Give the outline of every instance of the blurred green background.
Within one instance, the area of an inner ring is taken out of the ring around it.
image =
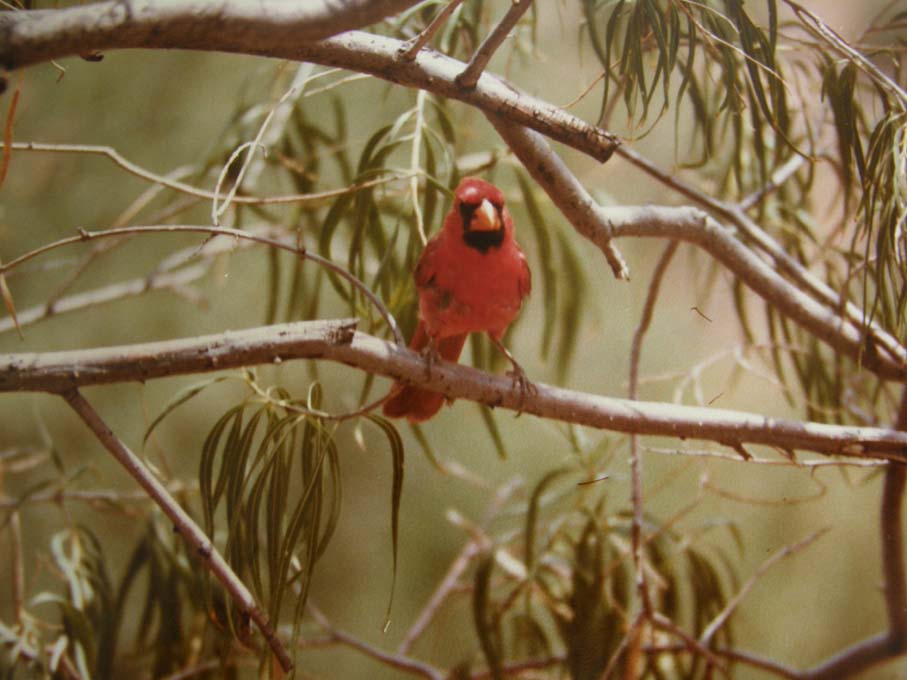
[[[736,639],[743,648],[803,667],[884,628],[877,526],[881,476],[869,472],[828,468],[814,471],[650,454],[645,457],[648,510],[664,521],[702,495],[682,524],[692,528],[733,521],[746,548],[739,552],[730,531],[712,530],[706,538],[734,558],[739,580],[747,579],[770,554],[826,526],[830,531],[814,545],[773,568],[748,595],[736,618]],[[396,592],[389,631],[381,631],[391,580],[390,500],[391,464],[383,440],[365,427],[366,448],[359,446],[353,424],[340,429],[344,500],[338,532],[317,569],[311,597],[337,626],[386,649],[394,649],[461,547],[467,534],[446,519],[448,509],[479,522],[487,506],[490,488],[518,476],[530,488],[547,472],[574,456],[561,425],[503,412],[494,415],[506,442],[508,458],[499,459],[476,405],[456,402],[425,428],[438,457],[473,472],[483,486],[437,471],[403,427],[407,453]],[[274,102],[274,74],[294,65],[233,55],[138,51],[109,52],[100,64],[65,59],[65,76],[50,64],[13,74],[0,106],[6,108],[13,88],[22,87],[13,136],[17,141],[109,145],[140,166],[162,174],[207,157],[222,141],[241,102]],[[263,250],[246,249],[221,259],[197,287],[205,299],[200,306],[163,291],[53,319],[0,336],[2,352],[61,350],[199,335],[264,323],[269,262]],[[49,241],[111,225],[147,184],[96,155],[15,152],[0,198],[0,256],[5,261]],[[625,397],[630,344],[662,242],[620,242],[632,272],[631,283],[616,282],[598,251],[574,234],[569,237],[584,264],[590,294],[582,299],[576,356],[562,384],[573,389]],[[670,269],[643,352],[642,377],[682,374],[742,341],[725,271],[714,273],[704,254],[683,246]],[[5,393],[0,396],[0,450],[53,446],[68,473],[80,473],[74,488],[133,489],[133,484],[58,397]],[[573,2],[540,3],[538,54],[496,58],[491,68],[553,104],[570,102],[597,75],[598,63],[576,47],[578,15]],[[47,559],[47,537],[69,521],[96,527],[114,572],[133,543],[135,525],[127,518],[78,503],[29,505],[21,512],[29,594],[56,583]],[[195,477],[202,440],[217,417],[239,397],[240,389],[228,383],[181,407],[158,429],[145,454],[153,461],[164,455],[174,476]],[[145,428],[178,391],[198,378],[185,377],[85,390],[86,395],[128,445],[140,451]],[[739,373],[728,356],[707,365],[699,377],[703,399],[717,407],[794,417],[777,385],[757,376]],[[616,158],[603,166],[559,148],[594,195],[608,203],[681,202]],[[72,290],[85,290],[147,273],[166,253],[200,242],[186,237],[141,237],[98,258]],[[376,129],[413,104],[415,93],[369,79],[352,82],[338,90],[360,118],[350,120],[352,144],[361,144]],[[443,664],[454,664],[476,652],[468,598],[459,596],[414,651]],[[301,668],[320,677],[407,678],[348,649],[306,650],[299,658]],[[516,327],[510,347],[536,381],[557,382],[558,365],[538,359],[543,299],[537,289]],[[67,272],[33,266],[8,279],[19,311],[41,304],[67,279]],[[626,507],[629,495],[626,439],[586,429],[578,434],[588,449],[607,439],[615,451],[606,471],[610,507]],[[453,103],[461,154],[502,147],[481,114]],[[828,3],[808,3],[846,36],[856,35],[881,3]],[[635,146],[666,169],[676,162],[672,126],[664,125]],[[350,381],[352,395],[328,391],[328,408],[351,408],[360,381],[351,368],[322,366],[321,380],[334,386]],[[15,498],[54,474],[46,463],[18,474],[0,467],[4,495]],[[262,369],[260,378],[304,395],[310,377],[305,366]],[[494,177],[505,190],[519,229],[528,220],[510,169],[500,168]],[[677,379],[643,381],[642,399],[672,400]],[[8,565],[0,562],[0,617],[11,616]],[[904,677],[907,663],[898,661],[864,675],[876,679]],[[330,116],[330,100],[317,96],[303,102],[309,117]],[[40,263],[82,256],[92,245],[78,245],[52,253]],[[207,224],[210,206],[204,203],[179,220]],[[599,103],[590,97],[571,110],[593,120]],[[547,220],[570,234],[561,216],[541,197]],[[697,442],[645,441],[652,447],[697,449]],[[537,248],[526,230],[521,237],[535,267]],[[767,675],[739,666],[735,678],[761,678]],[[633,136],[614,115],[614,132]],[[702,486],[732,491],[739,501]],[[696,394],[687,389],[682,400],[693,404]],[[8,533],[1,532],[0,545],[8,552]],[[496,526],[519,526],[514,516]]]

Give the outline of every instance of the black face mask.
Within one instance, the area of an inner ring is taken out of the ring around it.
[[[494,231],[475,231],[468,229],[479,205],[473,204],[461,203],[459,207],[460,214],[462,221],[464,233],[463,237],[466,244],[484,254],[492,247],[499,247],[503,241],[504,233],[504,222],[500,207],[495,207],[501,224],[500,228]]]

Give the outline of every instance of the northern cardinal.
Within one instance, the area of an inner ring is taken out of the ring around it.
[[[449,361],[458,360],[469,332],[486,332],[512,364],[515,381],[525,391],[528,386],[524,371],[500,341],[507,328],[519,313],[523,299],[530,293],[531,276],[526,257],[514,238],[514,228],[501,191],[493,185],[478,178],[464,178],[454,192],[454,205],[446,217],[441,231],[428,242],[416,266],[414,277],[419,296],[419,321],[409,346],[414,350],[426,352],[429,372],[432,360],[438,356]],[[397,381],[383,407],[384,414],[389,417],[407,417],[412,423],[430,419],[441,407],[445,398],[442,394]]]

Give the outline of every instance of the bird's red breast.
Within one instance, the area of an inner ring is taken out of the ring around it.
[[[523,300],[531,290],[531,275],[525,255],[515,240],[513,223],[501,191],[493,185],[478,178],[465,178],[456,188],[453,206],[445,219],[441,231],[428,242],[416,266],[414,277],[419,296],[419,325],[410,344],[411,349],[423,349],[431,339],[442,358],[453,361],[458,358],[468,333],[485,331],[498,340],[519,313]],[[413,421],[422,421],[434,415],[443,403],[443,395],[397,382],[383,412],[390,417],[408,417]]]

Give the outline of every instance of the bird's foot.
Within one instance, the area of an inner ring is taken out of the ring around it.
[[[506,374],[512,378],[513,389],[519,389],[520,397],[517,408],[517,417],[521,416],[527,396],[538,394],[538,389],[529,379],[524,369],[515,360],[511,360],[513,368]]]
[[[441,361],[441,357],[437,349],[434,339],[433,339],[422,349],[421,354],[425,361],[425,377],[427,381],[432,378],[432,369],[435,364]]]
[[[489,337],[495,346],[508,360],[512,366],[512,370],[507,373],[512,379],[514,389],[519,389],[520,393],[520,398],[517,408],[517,416],[522,414],[525,401],[528,395],[534,395],[538,393],[538,388],[529,380],[525,371],[512,354],[501,342],[495,334],[489,333]]]

